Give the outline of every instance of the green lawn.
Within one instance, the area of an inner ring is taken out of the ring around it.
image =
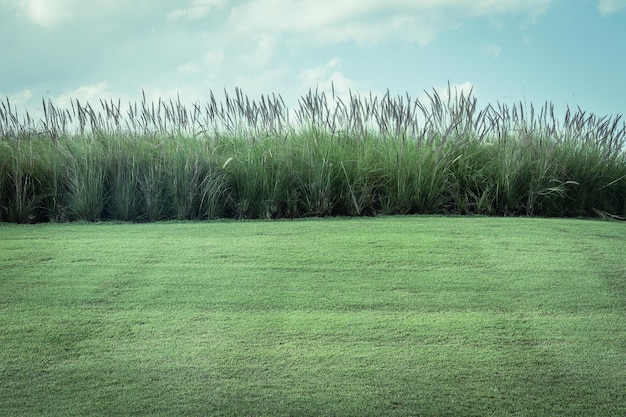
[[[389,217],[284,221],[222,221],[196,223],[0,225],[0,416],[138,415],[407,416],[626,416],[626,223],[558,219],[455,217]]]

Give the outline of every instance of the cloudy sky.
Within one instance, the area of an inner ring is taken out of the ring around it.
[[[0,97],[29,112],[40,108],[42,96],[61,106],[69,104],[69,98],[94,101],[112,98],[123,102],[140,100],[143,89],[149,99],[181,97],[184,102],[205,102],[211,89],[219,97],[239,86],[251,99],[267,93],[279,93],[291,107],[309,88],[329,90],[332,82],[338,95],[351,92],[406,94],[418,98],[425,90],[442,89],[449,83],[459,89],[472,89],[480,104],[521,101],[541,105],[548,100],[564,111],[567,105],[603,115],[626,114],[626,0],[177,0],[0,0]]]

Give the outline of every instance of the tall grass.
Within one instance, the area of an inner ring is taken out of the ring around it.
[[[7,146],[3,142],[1,149],[3,156],[1,172],[0,185],[4,197],[3,208],[9,221],[20,223],[24,223],[34,220],[36,215],[35,211],[40,205],[43,198],[42,185],[36,171],[39,168],[35,162],[35,154],[31,143],[26,143],[22,145],[18,143],[16,147]]]
[[[260,100],[251,100],[238,89],[219,103],[212,93],[207,104],[185,107],[180,100],[132,103],[124,110],[121,103],[101,101],[99,109],[73,99],[71,109],[59,109],[50,102],[43,102],[44,116],[38,121],[27,113],[21,116],[8,100],[0,103],[0,220],[12,222],[87,220],[159,221],[169,219],[196,220],[220,217],[245,218],[274,218],[310,216],[439,213],[514,215],[626,217],[626,125],[620,117],[601,117],[579,110],[566,112],[563,118],[557,118],[549,102],[539,109],[520,103],[479,108],[474,97],[449,90],[445,98],[432,91],[425,102],[407,96],[337,96],[310,90],[291,114],[280,96],[262,96]]]
[[[95,138],[93,139],[73,140],[65,143],[66,166],[68,166],[67,192],[68,204],[72,218],[90,221],[95,221],[103,218],[105,206],[109,200],[110,194],[106,188],[108,156],[101,142],[106,139]]]

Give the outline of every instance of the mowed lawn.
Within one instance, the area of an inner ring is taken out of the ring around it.
[[[626,223],[565,219],[401,216],[376,218],[196,222],[0,225],[0,416],[79,416],[110,415],[237,416],[626,416]]]

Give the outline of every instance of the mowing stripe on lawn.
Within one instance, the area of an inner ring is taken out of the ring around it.
[[[0,415],[398,415],[592,415],[626,415],[626,223],[564,219],[453,217],[387,217],[379,218],[271,221],[129,224],[105,223],[83,224],[0,225]]]

